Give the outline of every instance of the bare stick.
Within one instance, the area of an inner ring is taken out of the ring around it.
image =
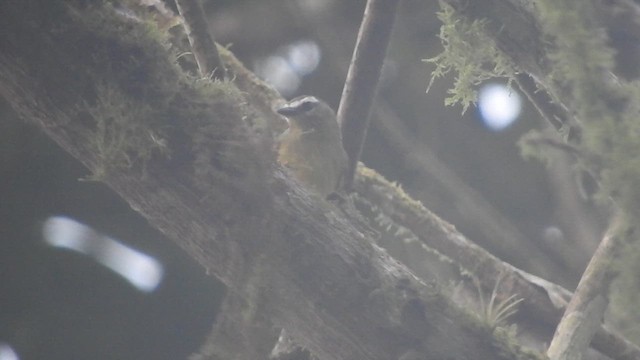
[[[377,87],[396,12],[397,6],[400,0],[368,0],[365,10],[343,92],[337,116],[342,128],[344,147],[349,159],[348,166],[343,185],[346,190],[351,190],[357,164],[361,154],[370,119],[371,107],[376,94]]]
[[[614,219],[612,226],[606,234],[587,267],[569,304],[557,328],[547,353],[551,360],[580,359],[588,347],[593,337],[598,330],[608,303],[608,288],[613,278],[614,272],[612,268],[616,255],[620,250],[624,237],[621,233],[621,219]]]
[[[551,103],[551,100],[545,91],[538,92],[534,79],[527,74],[521,73],[516,76],[515,80],[521,90],[539,113],[541,117],[554,127],[558,131],[560,132],[566,122],[565,115],[561,113],[557,106]]]
[[[226,72],[220,59],[213,37],[209,31],[207,21],[204,15],[204,11],[199,0],[175,0],[180,14],[184,19],[183,23],[195,58],[201,75],[205,77],[222,80],[226,77]]]

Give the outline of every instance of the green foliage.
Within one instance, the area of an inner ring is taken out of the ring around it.
[[[627,107],[623,112],[608,114],[599,121],[595,121],[585,126],[585,138],[584,147],[596,155],[592,162],[600,168],[600,177],[602,188],[599,197],[606,197],[613,196],[620,205],[632,218],[637,219],[640,215],[640,124],[637,110]],[[629,94],[635,94],[634,98],[629,98],[630,104],[635,108],[640,100],[637,86]]]
[[[476,86],[488,79],[499,77],[513,78],[514,72],[511,64],[496,47],[494,41],[486,35],[484,28],[487,21],[479,20],[470,22],[457,15],[454,9],[446,4],[442,4],[442,10],[437,14],[442,23],[439,36],[444,47],[444,51],[435,57],[423,61],[437,65],[431,75],[431,79],[427,89],[428,92],[436,78],[442,77],[451,72],[456,73],[453,88],[448,90],[449,95],[445,101],[446,105],[462,104],[464,114],[469,105],[477,100]]]
[[[613,69],[614,63],[614,53],[607,45],[607,38],[604,29],[595,27],[596,21],[593,12],[595,11],[590,1],[574,0],[551,1],[543,0],[538,4],[545,26],[544,30],[554,41],[553,47],[549,48],[549,57],[553,62],[553,68],[552,77],[561,83],[570,86],[576,97],[582,97],[593,96],[589,92],[598,91],[598,87],[578,88],[574,86],[578,82],[595,85],[602,83],[604,73]]]
[[[477,278],[473,278],[477,288],[481,307],[481,319],[492,329],[505,325],[508,318],[515,314],[518,306],[524,299],[522,298],[518,298],[516,294],[513,294],[501,300],[496,302],[498,293],[498,288],[503,277],[501,274],[496,280],[488,302],[483,294],[482,287]]]
[[[548,54],[553,63],[553,79],[559,86],[555,90],[567,98],[581,124],[582,132],[582,141],[578,146],[587,167],[600,177],[601,191],[597,196],[601,199],[614,198],[631,218],[636,219],[640,217],[640,136],[640,86],[637,81],[628,83],[618,79],[612,74],[614,67],[614,52],[608,45],[605,31],[597,25],[596,14],[597,10],[592,2],[575,0],[545,0],[539,2],[539,8],[545,23],[545,32],[553,41]]]
[[[555,157],[556,153],[552,150],[556,150],[546,146],[540,146],[541,141],[544,137],[539,130],[531,130],[526,133],[519,139],[518,144],[520,151],[522,157],[527,160],[534,159],[540,161],[546,165],[549,165]]]
[[[626,230],[618,233],[626,242],[612,259],[618,275],[612,288],[610,314],[613,319],[627,335],[638,339],[640,332],[637,326],[637,304],[640,285],[637,280],[639,246],[637,242],[637,228],[634,233],[628,229],[635,227],[640,217],[640,86],[639,81],[628,82],[614,77],[614,52],[609,46],[604,30],[597,25],[597,3],[592,1],[570,0],[542,0],[537,3],[545,24],[544,28],[553,45],[549,57],[553,62],[553,78],[560,86],[556,90],[567,98],[582,128],[582,142],[578,145],[583,162],[599,179],[601,187],[597,195],[600,200],[613,198],[625,214]]]

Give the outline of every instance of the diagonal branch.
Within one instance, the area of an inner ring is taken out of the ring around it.
[[[400,0],[368,0],[345,84],[337,116],[342,129],[344,147],[348,157],[348,167],[345,177],[344,188],[351,191],[357,166],[360,157],[370,121],[371,108],[377,91],[377,85],[379,80],[395,17],[397,7]]]
[[[204,77],[210,77],[214,79],[224,79],[226,76],[226,71],[218,53],[213,36],[211,35],[204,12],[199,0],[175,0],[180,14],[184,19],[183,23],[197,64],[201,75]]]

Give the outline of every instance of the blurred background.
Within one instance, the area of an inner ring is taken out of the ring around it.
[[[0,255],[0,360],[27,359],[181,359],[197,349],[211,326],[225,288],[211,284],[203,269],[192,262],[175,246],[152,228],[102,183],[80,181],[90,173],[36,129],[17,118],[5,102],[0,101],[0,239],[4,247]],[[479,85],[479,102],[463,115],[461,106],[445,107],[443,102],[454,78],[437,79],[429,93],[425,92],[434,66],[423,61],[441,52],[437,2],[403,0],[400,7],[383,74],[362,161],[391,180],[399,182],[405,190],[472,240],[503,260],[573,290],[602,233],[605,219],[577,187],[579,174],[568,157],[560,153],[545,166],[537,160],[523,160],[517,144],[522,135],[533,129],[549,131],[525,98],[501,78]],[[288,98],[311,93],[337,108],[364,6],[365,0],[203,0],[216,41],[228,46],[242,62]]]

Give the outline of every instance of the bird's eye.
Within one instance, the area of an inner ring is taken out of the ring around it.
[[[310,101],[305,101],[299,107],[302,112],[307,112],[313,109],[315,105],[315,103]]]

